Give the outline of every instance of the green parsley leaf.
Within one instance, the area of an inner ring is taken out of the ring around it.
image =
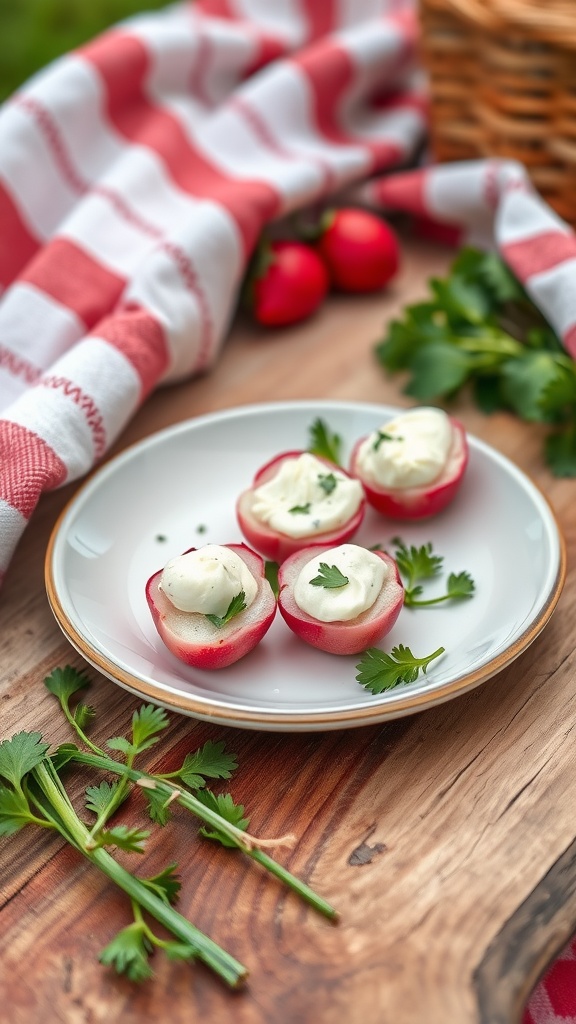
[[[177,902],[181,886],[181,882],[180,877],[177,873],[178,864],[174,862],[170,864],[159,873],[146,879],[140,879],[143,884],[149,889],[157,894],[167,903],[172,905]]]
[[[232,618],[241,612],[246,608],[245,597],[244,591],[240,591],[231,601],[229,606],[223,618],[213,614],[207,614],[205,617],[216,627],[220,628],[227,624]]]
[[[324,420],[317,418],[312,424],[309,430],[309,444],[307,450],[311,453],[329,460],[337,465],[340,465],[342,445],[342,439],[338,434],[332,433]]]
[[[15,734],[12,738],[0,742],[0,776],[12,784],[18,790],[23,777],[43,760],[49,748],[49,744],[43,742],[42,734],[38,732],[22,732]]]
[[[396,546],[393,556],[400,572],[407,580],[407,590],[412,590],[414,583],[418,580],[432,579],[438,575],[442,568],[444,560],[442,556],[433,554],[433,544],[429,542],[419,547],[412,545],[408,547],[400,537],[395,537],[392,541]]]
[[[550,435],[546,440],[545,448],[546,460],[551,469],[556,476],[568,478],[576,477],[576,422],[572,422],[565,428]]]
[[[404,390],[406,394],[423,402],[450,395],[458,390],[468,379],[474,370],[475,360],[473,355],[448,343],[442,342],[434,342],[418,350],[411,361],[412,378]]]
[[[308,502],[303,505],[298,505],[291,507],[288,511],[292,514],[310,514],[311,504],[312,503]]]
[[[417,548],[414,544],[409,548],[398,536],[392,540],[396,545],[394,555],[399,571],[406,580],[404,600],[405,607],[422,607],[434,605],[449,600],[471,597],[475,589],[474,581],[467,572],[449,574],[446,593],[432,598],[422,599],[423,587],[416,584],[416,580],[428,580],[436,577],[442,569],[444,558],[434,554],[431,542]]]
[[[244,806],[235,804],[232,797],[229,793],[216,795],[207,789],[200,789],[196,795],[197,799],[207,807],[217,813],[229,823],[241,830],[245,831],[249,823],[249,818],[244,816]],[[227,847],[234,848],[236,844],[227,836],[219,830],[206,825],[201,827],[200,834],[207,838],[215,840]]]
[[[326,562],[319,562],[319,575],[310,580],[310,585],[319,587],[323,587],[327,589],[337,589],[346,586],[349,582],[349,578],[342,574],[336,565],[329,566]]]
[[[75,692],[88,686],[89,680],[86,675],[68,664],[62,668],[55,668],[52,673],[44,679],[44,684],[48,690],[60,700],[67,703],[69,699]]]
[[[100,830],[94,837],[92,848],[103,846],[115,846],[120,849],[130,852],[143,853],[145,841],[150,835],[149,831],[136,828],[132,829],[124,825],[119,825],[109,829]]]
[[[165,729],[169,723],[168,715],[163,708],[149,704],[142,706],[134,712],[132,719],[132,744],[138,753],[149,748],[159,740],[157,734]]]
[[[24,794],[20,791],[0,785],[0,836],[7,836],[13,834],[34,820],[29,804]]]
[[[148,960],[152,947],[144,932],[143,927],[139,922],[135,922],[121,930],[100,954],[99,959],[102,964],[114,967],[118,974],[124,974],[132,981],[138,982],[149,979],[153,976],[153,972],[149,964]]]
[[[167,941],[162,947],[169,960],[179,960],[192,961],[196,959],[197,955],[197,950],[192,946],[187,944],[174,941]]]
[[[118,790],[119,786],[119,782],[110,783],[103,781],[97,786],[91,786],[86,788],[86,797],[85,806],[98,817],[108,810],[108,806]]]
[[[446,597],[450,599],[464,598],[471,597],[475,590],[475,584],[473,579],[467,572],[463,571],[458,574],[451,573],[448,578],[447,585],[447,593]]]
[[[363,655],[356,667],[358,673],[356,678],[359,683],[375,695],[401,684],[405,685],[414,682],[421,671],[425,673],[431,661],[440,656],[446,650],[442,647],[431,654],[421,659],[415,658],[410,649],[400,644],[392,649],[390,655],[377,648],[369,648]]]
[[[319,485],[324,492],[328,495],[334,491],[338,483],[337,479],[333,473],[327,474],[319,474],[318,479]]]
[[[178,773],[179,778],[191,789],[203,788],[206,784],[206,778],[219,778],[226,779],[230,777],[238,765],[236,756],[225,751],[225,742],[208,740],[200,749],[187,755]]]
[[[142,791],[147,801],[149,818],[155,823],[163,827],[167,824],[171,817],[170,806],[170,798],[157,789],[144,788]]]
[[[117,750],[126,755],[130,755],[134,753],[135,749],[132,743],[124,737],[114,737],[106,741],[106,746],[112,750]]]
[[[548,400],[548,409],[542,402],[548,387],[558,379],[556,356],[549,352],[537,351],[527,351],[523,356],[506,362],[501,369],[501,392],[509,407],[525,421],[540,421],[550,419],[550,405]],[[548,399],[553,392],[548,391]]]

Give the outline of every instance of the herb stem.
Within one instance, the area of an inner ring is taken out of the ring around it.
[[[303,882],[254,845],[253,839],[195,798],[193,794],[172,785],[153,775],[121,765],[114,759],[74,749],[71,760],[117,774],[125,773],[127,779],[146,788],[153,788],[170,800],[175,800],[190,812],[221,832],[240,850],[259,863],[278,878],[320,913],[332,920],[337,920],[338,912]]]
[[[52,764],[48,759],[35,766],[31,774],[41,791],[54,809],[59,820],[55,820],[56,826],[65,839],[69,842],[118,886],[134,901],[179,939],[193,947],[198,958],[217,973],[229,985],[234,988],[247,977],[247,969],[233,957],[200,931],[169,905],[155,895],[136,877],[122,867],[105,849],[88,850],[89,832],[77,816]]]
[[[315,892],[305,883],[293,875],[289,871],[260,849],[256,848],[246,852],[252,859],[258,863],[297,893],[317,911],[336,923],[339,919],[339,912]]]

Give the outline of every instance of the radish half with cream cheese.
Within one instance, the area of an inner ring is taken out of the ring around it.
[[[406,411],[384,424],[380,428],[356,443],[351,456],[350,471],[363,485],[368,503],[383,515],[396,519],[413,520],[433,516],[445,508],[454,498],[462,482],[468,462],[469,452],[466,433],[462,424],[439,409],[423,407]]]
[[[329,548],[316,544],[292,555],[280,566],[278,606],[282,617],[293,632],[305,642],[325,652],[340,655],[357,654],[378,643],[393,627],[403,606],[404,589],[395,561],[386,553],[380,550],[372,551],[354,544],[345,544]]]
[[[239,526],[248,543],[267,558],[281,563],[290,555],[312,544],[338,544],[350,539],[361,525],[365,510],[365,495],[361,483],[344,470],[328,460],[304,451],[289,451],[280,454],[264,465],[257,473],[250,488],[244,491],[237,500],[236,511]]]
[[[276,599],[264,572],[264,560],[243,543],[192,548],[168,562],[166,566],[152,575],[146,585],[146,598],[157,630],[166,647],[178,658],[189,665],[208,670],[226,667],[248,654],[262,639],[273,621],[277,606]]]

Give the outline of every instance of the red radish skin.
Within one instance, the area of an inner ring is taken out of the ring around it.
[[[328,225],[323,232],[317,245],[318,251],[326,265],[332,286],[341,291],[353,293],[367,293],[381,289],[397,274],[400,262],[400,248],[396,234],[383,219],[368,211],[356,208],[342,208],[332,212]]]
[[[304,452],[299,449],[279,454],[259,469],[255,476],[251,486],[240,495],[236,504],[236,515],[242,533],[250,545],[268,559],[281,563],[292,554],[312,545],[337,546],[351,539],[359,528],[364,518],[366,503],[364,497],[355,514],[342,526],[321,534],[314,534],[308,540],[304,537],[293,538],[278,532],[257,520],[252,511],[254,490],[275,476],[284,460],[299,458]],[[335,469],[347,477],[351,475],[345,470],[326,459],[316,456],[331,472]]]
[[[264,561],[259,555],[244,544],[222,544],[241,557],[258,583],[258,590],[253,603],[220,628],[214,625],[202,614],[179,611],[158,587],[163,570],[159,570],[151,576],[146,585],[146,598],[157,630],[166,647],[179,659],[189,665],[206,670],[220,669],[229,666],[249,653],[262,639],[268,630],[275,616],[277,605],[272,589],[264,574]]]
[[[403,606],[404,588],[395,562],[387,553],[380,551],[373,552],[388,565],[388,572],[379,596],[372,607],[351,621],[324,622],[314,618],[299,608],[294,598],[293,589],[300,572],[315,555],[326,553],[329,562],[329,551],[322,545],[315,545],[293,555],[282,564],[279,571],[279,592],[278,605],[281,615],[291,630],[306,643],[330,654],[341,655],[357,654],[378,643],[393,627]]]
[[[438,477],[429,484],[420,487],[400,488],[380,488],[363,476],[357,460],[359,449],[365,438],[360,439],[355,445],[351,455],[350,470],[351,474],[361,481],[365,491],[367,502],[381,514],[392,519],[403,520],[415,520],[429,518],[439,513],[452,502],[462,482],[469,459],[469,449],[465,429],[460,422],[450,417],[453,433],[452,445],[444,468]]]
[[[270,245],[270,260],[263,274],[253,279],[253,311],[255,319],[263,326],[274,327],[286,326],[310,317],[325,299],[329,285],[328,273],[321,258],[312,248],[299,242],[285,241],[272,241]]]

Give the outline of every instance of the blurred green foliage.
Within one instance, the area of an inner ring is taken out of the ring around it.
[[[85,42],[116,22],[137,13],[166,6],[168,0],[0,0],[0,102],[8,96],[36,71],[60,55]]]

